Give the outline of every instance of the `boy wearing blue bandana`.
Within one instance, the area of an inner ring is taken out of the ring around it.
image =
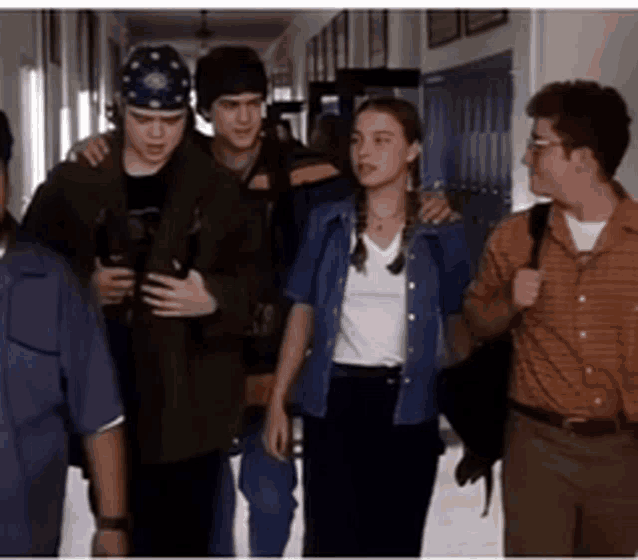
[[[239,484],[240,489],[248,501],[250,510],[250,545],[253,556],[281,556],[288,540],[296,502],[292,493],[298,482],[293,462],[280,463],[266,454],[261,443],[261,424],[280,337],[275,325],[277,316],[284,316],[276,287],[285,271],[285,264],[294,258],[294,248],[282,244],[295,239],[297,232],[283,231],[284,226],[296,227],[287,214],[292,211],[291,187],[336,176],[339,172],[323,158],[302,147],[298,147],[290,153],[281,153],[284,147],[275,137],[265,137],[262,109],[266,94],[267,78],[262,62],[252,48],[228,46],[215,49],[198,61],[196,80],[199,113],[214,124],[215,134],[214,139],[194,131],[194,140],[202,150],[209,154],[212,163],[228,170],[238,182],[237,190],[246,211],[250,213],[253,223],[261,223],[259,235],[266,239],[277,238],[269,251],[262,251],[261,257],[247,264],[261,288],[252,327],[237,340],[244,349],[244,358],[248,366],[247,401],[255,407],[241,438],[240,447],[243,452]],[[210,554],[232,555],[233,551],[232,534],[234,499],[230,469],[226,466],[223,511],[223,518],[211,535]],[[79,153],[96,165],[109,153],[110,135],[94,138],[86,147],[77,145],[72,153]]]
[[[120,377],[132,454],[131,475],[132,544],[136,556],[207,556],[225,452],[229,447],[241,417],[244,381],[242,347],[236,340],[252,325],[254,282],[247,272],[248,263],[255,261],[261,242],[245,212],[234,178],[221,165],[211,165],[210,157],[192,141],[193,115],[189,107],[190,79],[188,68],[174,48],[166,46],[136,48],[121,71],[121,102],[114,105],[113,119],[117,126],[109,156],[94,170],[85,159],[59,165],[37,192],[24,220],[24,227],[65,255],[84,281],[95,288],[106,317],[110,344]]]

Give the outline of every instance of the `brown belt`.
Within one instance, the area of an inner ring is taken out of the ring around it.
[[[617,419],[585,419],[578,417],[569,417],[553,412],[526,406],[510,399],[509,407],[533,419],[549,425],[567,430],[572,433],[584,436],[599,436],[612,434],[624,431],[634,431],[634,434],[638,435],[638,422],[628,422],[622,411],[619,415]]]

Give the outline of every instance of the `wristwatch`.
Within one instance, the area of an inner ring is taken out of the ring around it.
[[[122,531],[130,533],[132,529],[132,523],[130,515],[125,516],[111,517],[101,516],[97,518],[97,529],[102,531],[113,530]]]

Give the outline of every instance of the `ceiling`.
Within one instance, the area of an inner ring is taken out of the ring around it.
[[[287,29],[293,18],[301,12],[290,10],[244,10],[239,11],[219,10],[206,12],[206,27],[213,32],[206,44],[207,49],[220,43],[239,42],[254,48],[262,54],[268,46]],[[201,10],[167,10],[163,11],[151,10],[119,11],[118,19],[126,21],[131,45],[143,41],[148,42],[169,41],[185,55],[198,57],[203,42],[194,35],[202,26]]]

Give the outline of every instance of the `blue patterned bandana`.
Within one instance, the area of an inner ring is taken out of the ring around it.
[[[133,51],[122,70],[122,98],[128,104],[146,108],[170,110],[182,108],[188,104],[191,85],[190,71],[176,50],[167,45],[157,47],[141,47]]]

